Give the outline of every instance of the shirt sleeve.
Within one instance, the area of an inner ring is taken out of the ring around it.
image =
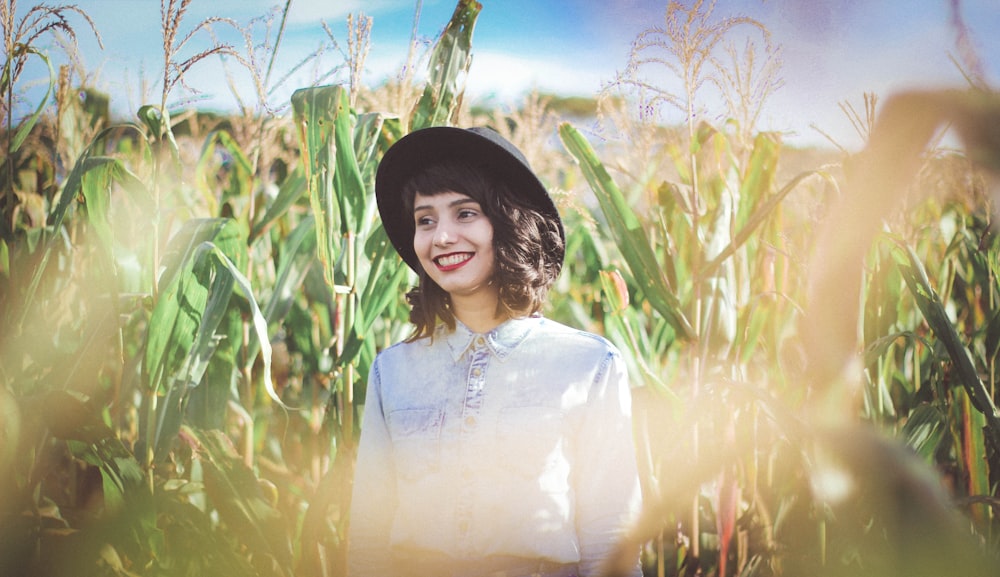
[[[601,370],[592,385],[576,451],[578,464],[575,480],[577,495],[577,531],[581,549],[580,577],[592,577],[601,573],[638,516],[641,500],[631,419],[631,394],[626,369],[619,353],[613,349],[605,359]],[[630,576],[641,577],[638,547],[634,552],[634,566]]]
[[[377,357],[370,371],[354,480],[350,518],[348,550],[348,576],[353,577],[383,577],[391,574],[388,555],[390,534],[397,502],[391,442],[382,404],[382,388],[379,373],[379,360]]]

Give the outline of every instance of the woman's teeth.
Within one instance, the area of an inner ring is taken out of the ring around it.
[[[468,254],[453,254],[440,257],[436,261],[439,266],[446,267],[454,266],[463,262],[472,257]]]

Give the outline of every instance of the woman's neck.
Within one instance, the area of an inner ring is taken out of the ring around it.
[[[473,299],[469,300],[453,297],[451,304],[455,317],[474,333],[482,334],[490,331],[509,319],[508,316],[498,312],[498,301],[494,299]]]

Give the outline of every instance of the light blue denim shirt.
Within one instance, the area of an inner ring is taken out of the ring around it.
[[[579,565],[581,577],[593,576],[639,512],[639,488],[631,426],[631,402],[627,375],[619,352],[603,338],[537,316],[508,321],[486,334],[475,334],[460,323],[454,332],[440,326],[434,337],[395,345],[379,353],[370,372],[354,485],[349,552],[350,574],[354,577],[393,576],[392,563],[419,563],[424,555],[466,560],[508,556]],[[640,575],[637,550],[635,575]]]

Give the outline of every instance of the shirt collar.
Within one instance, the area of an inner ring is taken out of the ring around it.
[[[523,318],[509,319],[492,330],[484,334],[475,333],[456,319],[456,329],[447,333],[443,336],[449,348],[453,359],[456,363],[468,349],[475,347],[481,338],[494,355],[502,361],[526,338],[533,328],[544,320],[539,316],[532,316]],[[447,331],[447,327],[443,324],[438,326],[439,333]]]

